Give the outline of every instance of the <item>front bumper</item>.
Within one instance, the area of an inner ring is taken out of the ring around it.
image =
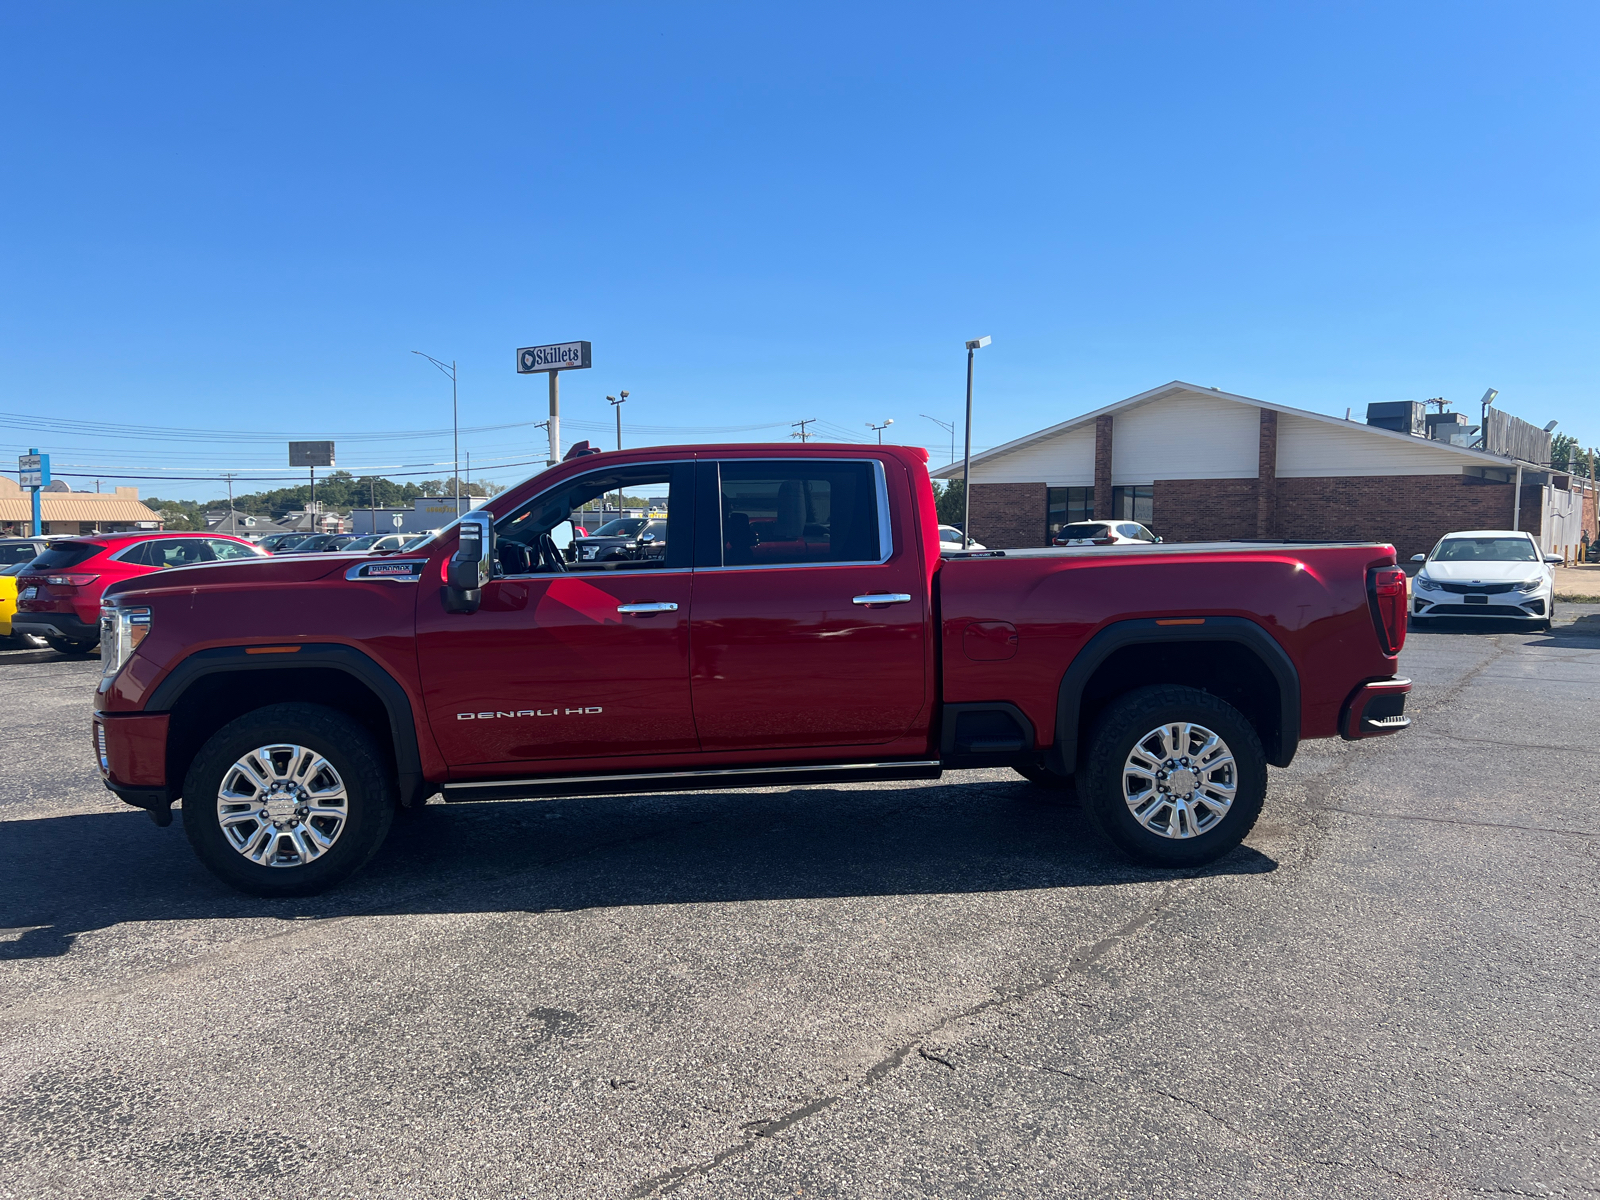
[[[1474,618],[1483,619],[1543,621],[1550,615],[1553,592],[1530,593],[1512,592],[1486,594],[1486,603],[1467,603],[1467,595],[1447,592],[1414,591],[1409,605],[1412,618]]]
[[[1391,678],[1369,681],[1356,688],[1343,706],[1339,723],[1340,736],[1345,740],[1357,740],[1396,733],[1409,727],[1412,720],[1404,715],[1405,700],[1412,687],[1410,679]]]
[[[19,612],[13,615],[11,623],[13,634],[27,633],[37,637],[51,637],[86,643],[98,643],[100,636],[99,623],[86,623],[71,612]]]
[[[117,715],[96,712],[93,717],[91,735],[97,762],[106,787],[125,803],[148,810],[158,825],[170,823],[170,807],[175,797],[166,780],[166,756],[169,713]]]

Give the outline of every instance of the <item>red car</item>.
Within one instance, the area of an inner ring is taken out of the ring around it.
[[[713,788],[938,779],[944,770],[1009,766],[1038,787],[1075,787],[1085,815],[1128,855],[1159,866],[1193,868],[1236,847],[1260,813],[1271,765],[1288,766],[1304,738],[1363,739],[1402,731],[1408,682],[1395,674],[1406,625],[1406,579],[1391,545],[1226,543],[942,552],[925,451],[905,447],[815,444],[657,447],[575,456],[471,510],[427,542],[394,554],[289,555],[155,574],[107,590],[103,679],[95,696],[94,747],[107,787],[166,826],[181,795],[184,831],[206,866],[231,885],[263,896],[314,893],[350,875],[376,852],[396,812],[440,792],[451,802]],[[652,488],[668,495],[666,555],[603,561],[574,555],[574,517],[600,496]]]
[[[170,568],[231,560],[265,557],[252,544],[240,538],[202,533],[161,533],[139,532],[98,535],[52,541],[18,578],[18,609],[13,621],[14,632],[36,635],[63,654],[85,654],[95,649],[100,640],[100,605],[103,592],[112,583]]]

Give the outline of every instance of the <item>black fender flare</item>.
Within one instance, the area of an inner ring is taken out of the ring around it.
[[[1279,729],[1277,739],[1263,738],[1268,762],[1275,766],[1287,767],[1294,757],[1300,739],[1301,719],[1301,692],[1298,671],[1285,650],[1262,626],[1246,618],[1230,616],[1207,616],[1200,625],[1163,625],[1157,618],[1116,621],[1097,632],[1074,657],[1063,676],[1058,695],[1055,744],[1050,754],[1052,768],[1066,775],[1075,772],[1082,693],[1094,673],[1114,652],[1128,646],[1157,643],[1228,642],[1242,645],[1252,651],[1274,677],[1280,696]]]
[[[413,709],[405,690],[389,672],[361,650],[342,643],[299,643],[299,649],[291,654],[249,654],[246,646],[217,647],[193,653],[176,664],[153,690],[145,704],[145,712],[169,712],[193,683],[208,675],[244,671],[287,671],[310,668],[338,670],[355,678],[379,697],[387,715],[394,752],[401,804],[411,806],[420,803],[434,790],[423,778]]]

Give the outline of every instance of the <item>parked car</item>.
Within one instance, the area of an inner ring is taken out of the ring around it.
[[[259,549],[268,554],[278,553],[311,535],[299,531],[269,535],[259,540],[256,544]]]
[[[264,557],[248,540],[225,535],[177,532],[165,533],[138,532],[98,535],[54,540],[18,574],[18,610],[12,621],[13,630],[38,637],[62,654],[85,654],[94,651],[100,640],[100,604],[103,591],[113,584],[173,568],[237,559],[258,559]]]
[[[1053,540],[1055,546],[1105,546],[1161,543],[1161,539],[1153,534],[1141,524],[1135,522],[1093,521],[1064,525]]]
[[[942,550],[947,551],[953,550],[958,551],[962,549],[962,530],[956,526],[940,524],[938,528],[939,536]],[[975,541],[970,541],[964,549],[976,551],[988,549],[984,545]]]
[[[1413,555],[1412,561],[1424,564],[1412,582],[1412,622],[1419,627],[1443,618],[1518,620],[1548,631],[1555,611],[1553,565],[1562,563],[1561,555],[1543,555],[1534,539],[1524,531],[1482,530],[1446,534],[1428,554]]]
[[[27,563],[48,547],[50,540],[43,537],[0,537],[0,566],[6,566]]]
[[[317,534],[306,536],[287,545],[281,546],[273,552],[277,554],[297,554],[330,552],[339,549],[343,542],[352,540],[352,535],[338,534]]]
[[[39,644],[27,635],[13,632],[12,621],[16,609],[17,587],[16,576],[26,568],[26,562],[14,562],[0,568],[0,645],[9,648],[22,648]]]
[[[374,854],[397,811],[441,791],[451,801],[879,780],[936,780],[946,768],[1011,767],[1041,787],[1074,786],[1086,816],[1129,856],[1163,866],[1193,868],[1235,848],[1261,812],[1270,765],[1289,766],[1302,738],[1362,739],[1401,731],[1409,682],[1395,674],[1406,631],[1406,581],[1388,544],[1237,544],[1197,555],[1144,543],[1064,556],[1044,547],[995,557],[939,555],[925,453],[908,447],[783,445],[647,447],[571,458],[498,495],[410,555],[264,558],[124,579],[105,595],[106,660],[92,720],[98,765],[109,789],[165,826],[181,796],[186,836],[205,865],[229,885],[260,895],[310,894],[341,882]],[[573,515],[603,494],[665,486],[670,494],[665,559],[569,562]]]
[[[408,536],[408,540],[401,547],[402,551],[409,552],[424,544],[441,533],[442,529],[433,529]]]
[[[407,534],[371,534],[350,537],[344,544],[336,548],[342,551],[353,552],[357,551],[371,553],[398,550],[411,540]]]
[[[585,563],[631,560],[664,560],[667,553],[667,537],[668,521],[664,518],[618,518],[604,524],[592,534],[574,537],[572,544],[572,560]]]

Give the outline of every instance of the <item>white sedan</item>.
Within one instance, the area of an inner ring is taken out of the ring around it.
[[[940,525],[938,528],[941,545],[941,552],[958,551],[962,550],[962,533],[960,529],[950,525]],[[986,550],[985,546],[973,540],[964,548],[970,550]]]
[[[1412,622],[1417,626],[1441,618],[1506,619],[1525,621],[1548,631],[1554,611],[1554,579],[1550,564],[1562,561],[1559,556],[1542,554],[1533,538],[1526,531],[1482,530],[1446,534],[1428,555],[1414,555],[1412,561],[1425,563],[1412,583]]]

